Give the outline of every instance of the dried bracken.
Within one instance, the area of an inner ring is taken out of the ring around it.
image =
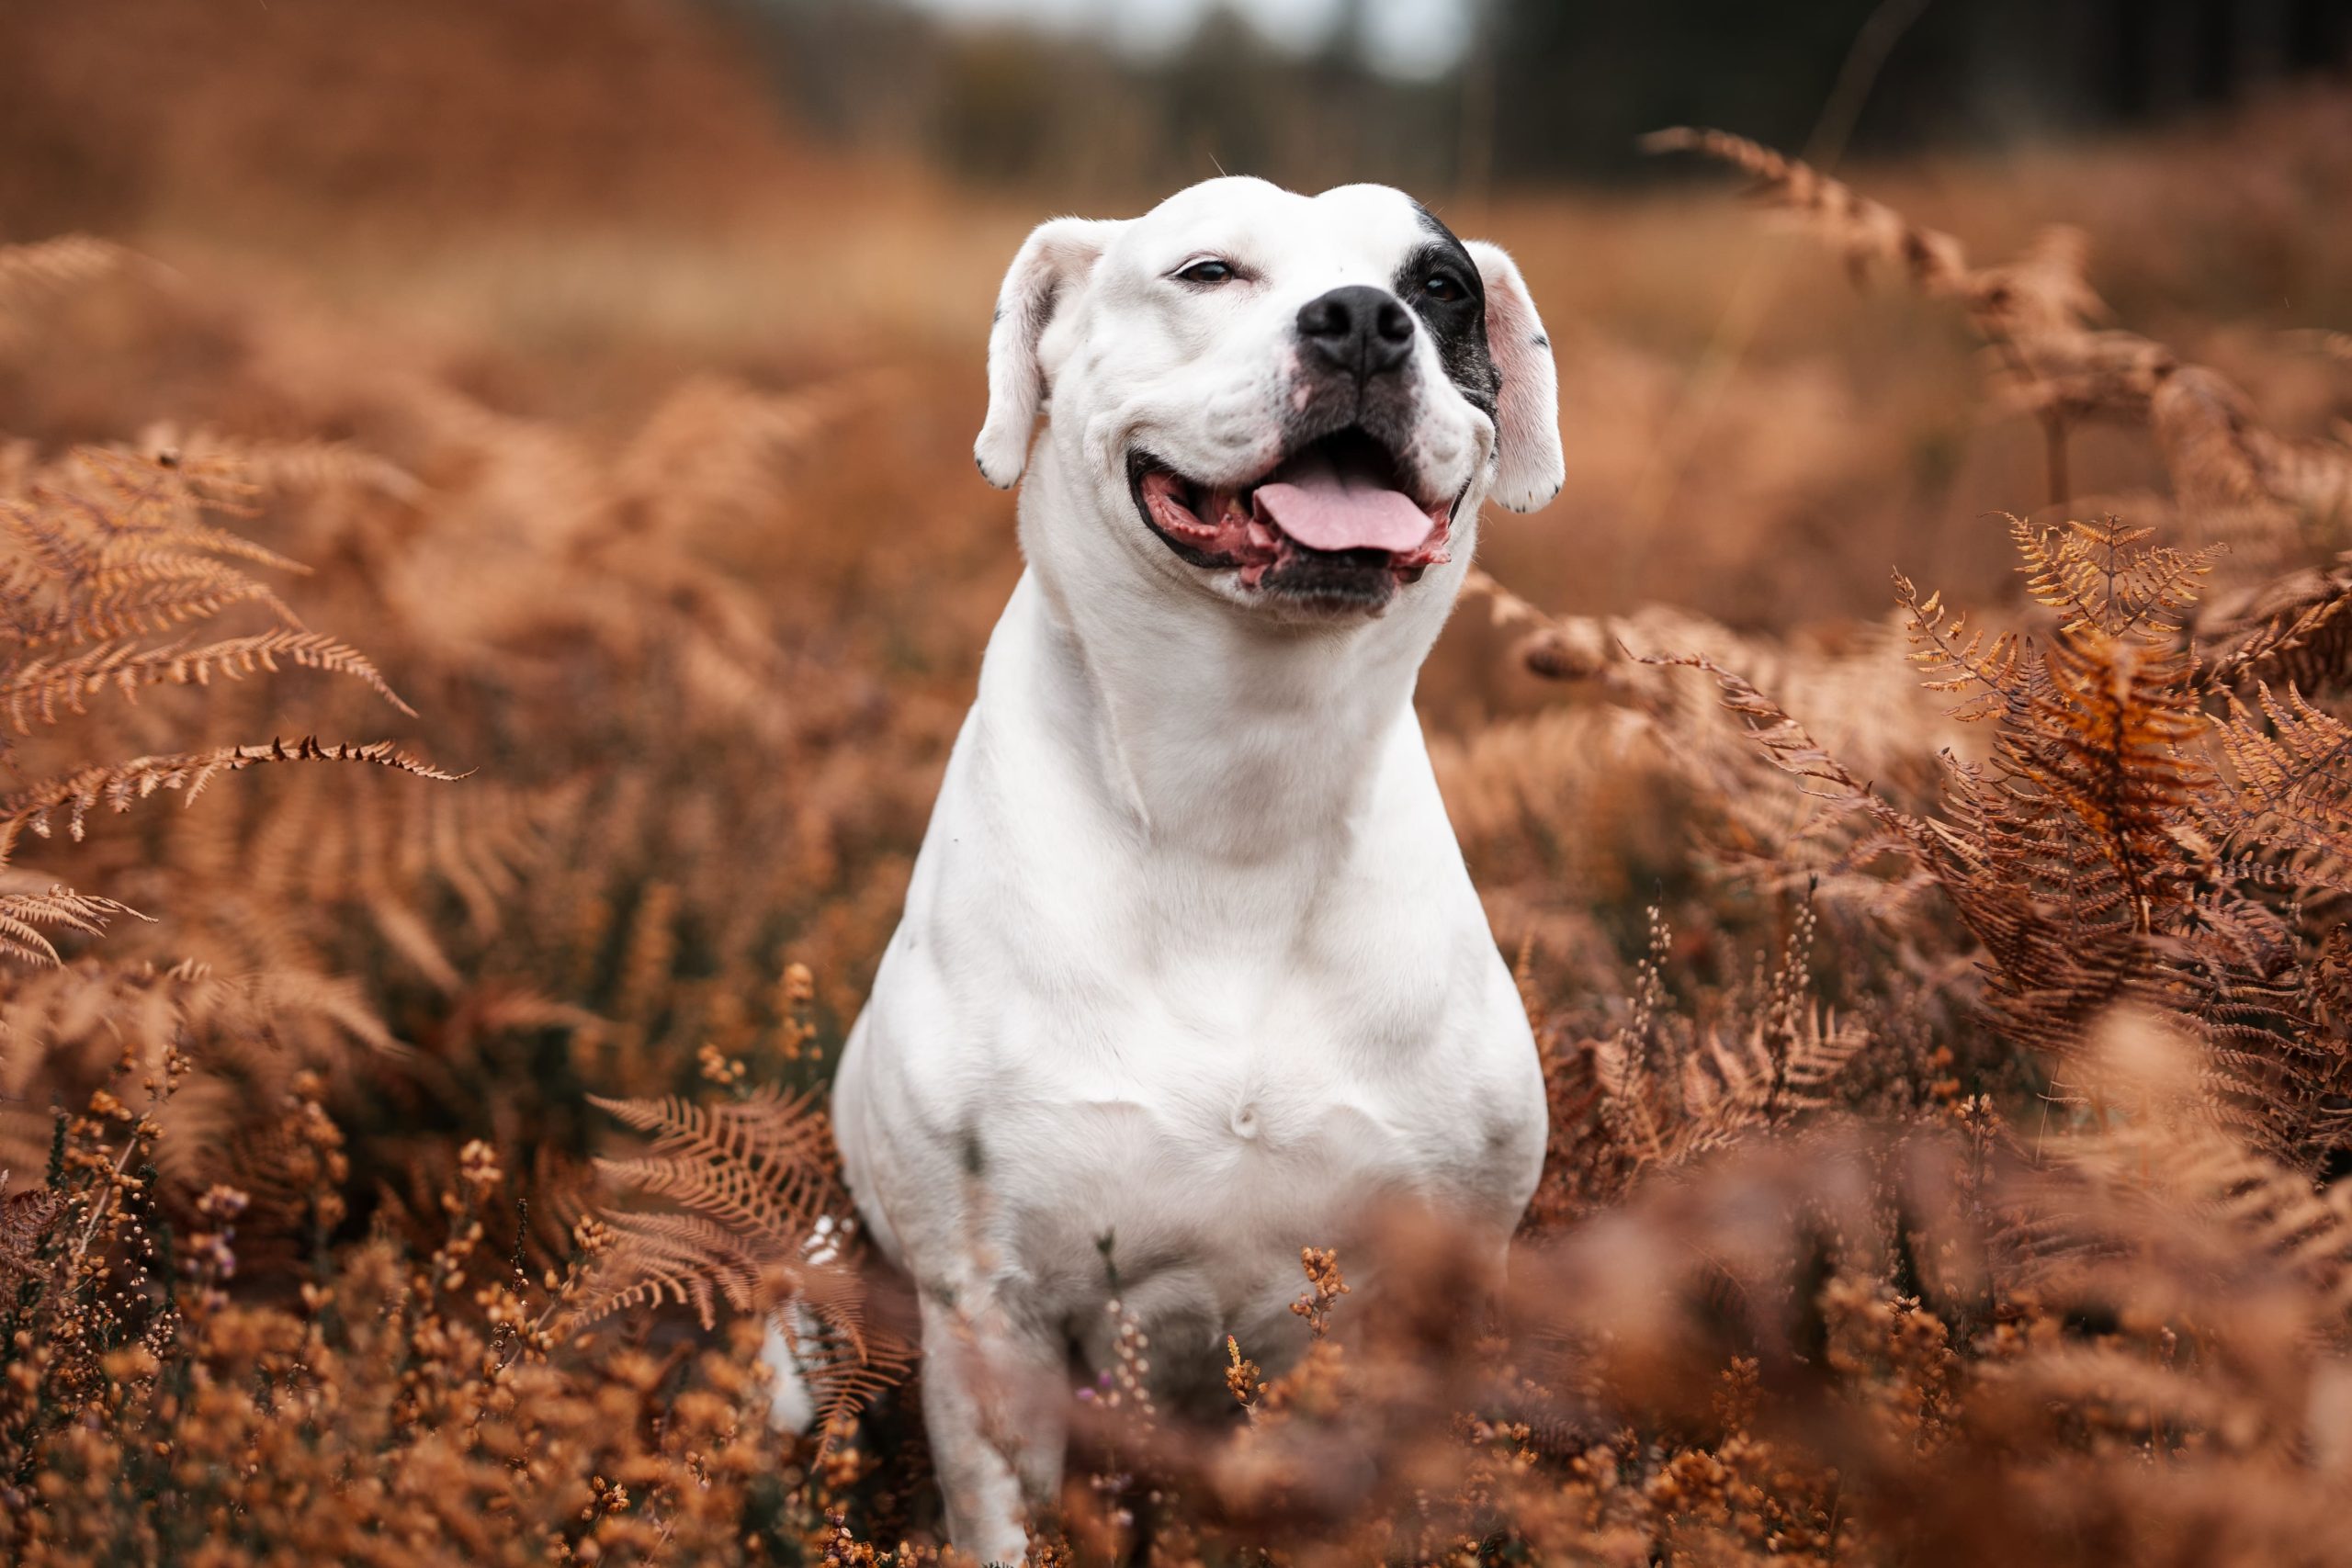
[[[2289,441],[2260,425],[2243,392],[2211,368],[2184,363],[2164,345],[2134,333],[2099,327],[2109,312],[2084,276],[2088,246],[2078,231],[2048,230],[2022,257],[2003,265],[1974,265],[1955,237],[1919,224],[1835,179],[1751,141],[1717,130],[1674,129],[1646,139],[1651,152],[1695,151],[1748,174],[1761,197],[1797,215],[1839,251],[1858,279],[1881,267],[1895,270],[1928,296],[1957,304],[1996,355],[2003,395],[2012,406],[2039,419],[2046,434],[2049,497],[2056,504],[2071,500],[2068,436],[2084,421],[2112,420],[2146,427],[2162,453],[2177,498],[2206,536],[2275,543],[2278,536],[2335,528],[2352,507],[2352,447],[2332,440]]]
[[[867,1324],[854,1245],[834,1219],[847,1209],[834,1175],[831,1124],[807,1098],[739,1089],[741,1098],[700,1105],[676,1099],[654,1101],[595,1099],[594,1102],[653,1140],[649,1155],[597,1163],[609,1183],[669,1206],[669,1212],[616,1209],[604,1217],[614,1241],[595,1279],[596,1292],[581,1314],[583,1325],[629,1307],[669,1301],[693,1305],[706,1328],[715,1327],[717,1304],[777,1324],[814,1403],[813,1429],[831,1435],[868,1400],[901,1379],[913,1359],[911,1348],[888,1329]]]

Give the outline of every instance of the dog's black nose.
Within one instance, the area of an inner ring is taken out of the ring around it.
[[[1414,319],[1396,297],[1380,288],[1358,285],[1334,288],[1300,308],[1296,325],[1303,342],[1334,367],[1351,373],[1359,382],[1403,366],[1409,354],[1415,329]]]

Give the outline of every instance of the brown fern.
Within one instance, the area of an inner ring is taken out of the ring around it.
[[[2332,567],[2306,570],[2266,585],[2198,629],[2216,648],[2206,665],[2205,681],[2213,689],[2240,692],[2256,682],[2293,686],[2307,696],[2317,697],[2352,684],[2352,563],[2340,561]]]
[[[85,447],[41,473],[17,496],[0,498],[0,710],[17,737],[90,716],[92,699],[109,694],[130,699],[153,686],[202,686],[295,666],[351,679],[404,713],[412,713],[367,656],[341,641],[303,628],[288,607],[246,568],[301,570],[295,563],[220,526],[216,518],[249,516],[258,487],[224,454],[187,457],[170,448],[150,456]],[[179,791],[191,802],[219,774],[284,761],[354,761],[435,780],[452,777],[387,742],[327,744],[310,738],[93,762],[24,784],[0,800],[0,866],[12,859],[25,833],[48,838],[60,819],[71,839],[82,840],[89,812],[101,805],[119,812],[163,789]],[[44,964],[58,956],[38,927],[93,931],[121,906],[60,888],[42,894],[9,894],[0,907],[0,953]],[[145,639],[164,627],[209,618],[243,604],[266,609],[279,625],[258,632],[204,640],[185,637],[153,644]]]
[[[415,714],[385,682],[370,660],[340,640],[308,631],[282,628],[191,647],[182,642],[144,649],[130,643],[103,643],[66,657],[28,659],[0,672],[0,707],[19,734],[59,721],[61,708],[76,716],[87,713],[86,698],[109,690],[132,697],[141,688],[162,684],[205,685],[217,676],[232,680],[259,671],[277,672],[281,663],[355,678],[411,717]]]
[[[599,1164],[607,1179],[684,1206],[772,1249],[797,1250],[833,1201],[830,1125],[812,1100],[765,1087],[740,1101],[703,1104],[673,1097],[657,1101],[590,1099],[626,1124],[653,1137],[651,1155]]]
[[[817,1396],[820,1422],[830,1441],[832,1426],[904,1374],[913,1359],[910,1346],[865,1321],[860,1276],[830,1217],[843,1207],[834,1174],[830,1123],[810,1098],[784,1093],[771,1085],[728,1102],[590,1099],[634,1130],[651,1135],[650,1152],[641,1156],[597,1161],[607,1182],[671,1205],[667,1212],[607,1211],[604,1217],[619,1239],[602,1268],[597,1292],[582,1308],[583,1324],[628,1308],[670,1302],[692,1306],[707,1329],[714,1325],[720,1303],[741,1314],[770,1316],[787,1337],[797,1366]]]
[[[191,804],[216,776],[269,763],[301,761],[333,761],[370,764],[443,783],[460,778],[412,756],[389,741],[328,744],[309,736],[291,741],[277,738],[266,742],[222,746],[200,751],[139,758],[123,762],[95,764],[28,786],[0,799],[0,861],[12,854],[26,830],[45,839],[54,831],[52,814],[63,811],[67,834],[77,841],[85,835],[88,813],[101,805],[119,813],[161,791],[178,791]]]
[[[2214,533],[2277,537],[2302,519],[2322,526],[2344,516],[2352,502],[2352,446],[2335,441],[2289,441],[2260,426],[2242,391],[2210,368],[2184,364],[2165,345],[2132,333],[2097,328],[2107,310],[2084,277],[2088,248],[2075,230],[2048,230],[2018,260],[2003,265],[1973,266],[1957,238],[1917,223],[1844,184],[1758,143],[1722,131],[1677,129],[1655,133],[1644,141],[1650,152],[1691,151],[1729,164],[1752,177],[1760,197],[1799,216],[1843,255],[1858,277],[1874,268],[1892,267],[1928,297],[1956,303],[1996,354],[2005,400],[2040,421],[2045,433],[2051,501],[2070,500],[2067,441],[2071,428],[2088,419],[2110,419],[2143,426],[2154,436],[2184,509]]]
[[[126,907],[107,899],[78,894],[59,886],[41,893],[0,893],[0,954],[28,963],[51,964],[61,962],[57,950],[40,928],[62,929],[96,936],[112,917],[128,911]]]
[[[2229,763],[2234,795],[2225,811],[2216,813],[2215,829],[2231,846],[2313,851],[2339,865],[2352,865],[2352,725],[2312,705],[2290,684],[2278,693],[2260,682],[2253,702],[2232,694],[2227,717],[2217,728],[2222,750]]]
[[[2047,641],[1972,631],[1898,576],[1917,664],[1928,685],[1958,696],[1957,715],[1993,726],[1991,754],[1982,764],[1947,761],[1943,809],[1928,818],[1898,811],[1818,745],[1794,718],[1738,676],[1700,658],[1661,660],[1707,669],[1767,757],[1816,795],[1869,816],[1927,870],[1981,947],[1987,1013],[1999,1033],[2060,1065],[2080,1053],[2097,1021],[2121,1005],[2169,1017],[2199,1032],[2215,1066],[2210,1103],[2259,1148],[2301,1163],[2325,1159],[2347,1128],[2320,1109],[2342,1100],[2347,1075],[2340,1054],[2312,1041],[2318,1001],[2303,943],[2269,895],[2312,880],[2352,852],[2344,825],[2352,795],[2352,728],[2289,692],[2234,705],[2219,724],[2201,708],[2199,670],[2177,639],[2207,563],[2203,555],[2149,546],[2146,532],[2110,520],[2056,530],[2012,529],[2035,598],[2061,618]]]

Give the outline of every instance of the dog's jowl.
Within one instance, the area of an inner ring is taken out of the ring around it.
[[[956,1544],[985,1560],[1018,1561],[1031,1517],[1057,1489],[1073,1382],[1109,1364],[1107,1237],[1124,1310],[1141,1318],[1163,1402],[1218,1397],[1227,1334],[1271,1366],[1296,1345],[1300,1247],[1342,1244],[1385,1197],[1440,1207],[1476,1237],[1496,1266],[1535,1182],[1545,1132],[1543,1091],[1531,1032],[1449,827],[1411,705],[1417,672],[1455,600],[1487,498],[1522,511],[1550,500],[1563,478],[1552,350],[1516,266],[1498,248],[1459,239],[1402,192],[1363,185],[1306,197],[1250,178],[1203,183],[1131,221],[1050,220],[1028,237],[1006,275],[989,349],[989,409],[975,456],[990,483],[1023,486],[1018,518],[1027,569],[993,635],[895,934],[842,1061],[833,1108],[846,1174],[874,1238],[914,1280],[923,1314],[925,1415]]]

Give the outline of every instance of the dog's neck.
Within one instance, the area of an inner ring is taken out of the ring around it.
[[[1010,612],[1034,621],[1021,660],[1022,700],[1070,765],[1091,774],[1104,799],[1156,846],[1223,861],[1256,862],[1323,852],[1354,840],[1364,807],[1398,740],[1397,728],[1415,724],[1410,703],[1419,669],[1445,618],[1453,581],[1426,581],[1378,617],[1321,626],[1277,625],[1132,558],[1135,543],[1112,532],[1126,520],[1085,517],[1099,532],[1075,552],[1030,536],[1031,570]],[[1023,507],[1069,506],[1080,498],[1059,491],[1050,464],[1043,466]]]

